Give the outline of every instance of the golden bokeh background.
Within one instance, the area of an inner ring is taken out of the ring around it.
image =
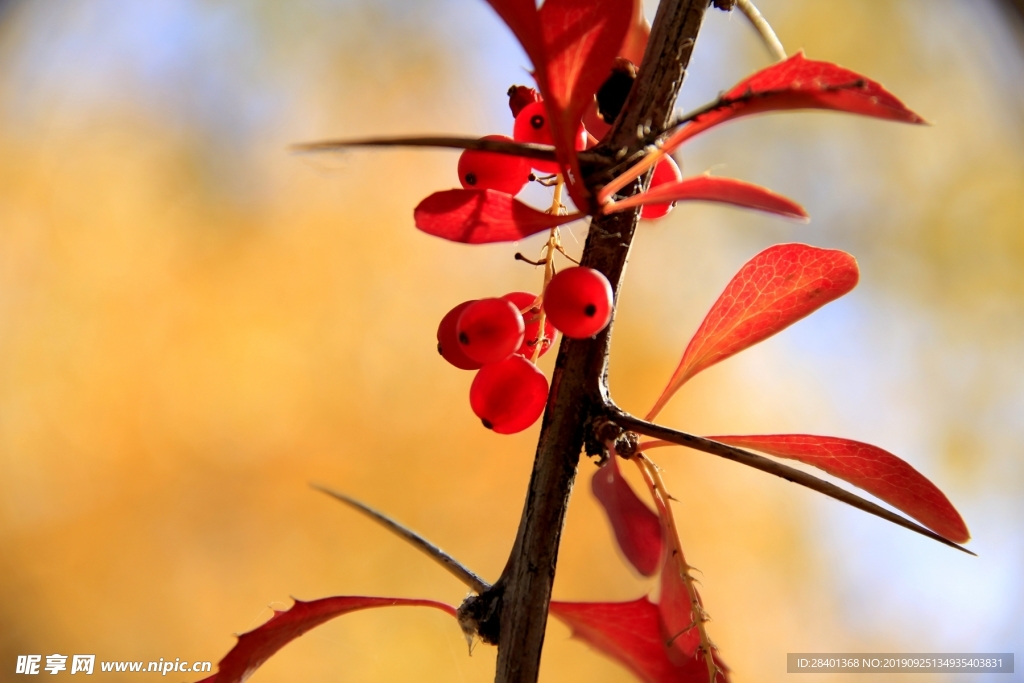
[[[319,481],[362,499],[425,534],[489,580],[500,574],[518,522],[537,429],[505,438],[482,430],[468,408],[469,375],[438,360],[432,339],[439,318],[458,301],[539,286],[541,275],[511,257],[540,243],[470,247],[445,243],[415,231],[411,208],[430,192],[456,185],[454,151],[377,151],[313,158],[287,154],[292,141],[384,134],[510,132],[504,89],[527,80],[525,57],[484,3],[475,0],[271,2],[82,0],[70,3],[0,2],[0,677],[8,681],[18,654],[93,653],[100,660],[218,660],[244,632],[299,598],[360,594],[462,600],[467,591],[443,571],[375,525],[307,487]],[[805,203],[814,220],[806,226],[716,207],[684,206],[640,232],[621,299],[612,364],[612,391],[621,405],[639,412],[652,402],[707,307],[741,263],[771,242],[798,241],[848,249],[860,259],[863,283],[854,293],[775,338],[696,378],[663,415],[667,423],[699,433],[810,432],[858,438],[896,451],[935,481],[962,511],[975,537],[973,559],[760,473],[679,449],[655,452],[675,495],[687,558],[700,569],[713,635],[739,682],[784,680],[786,652],[1003,652],[1023,643],[1024,464],[1024,60],[1017,26],[992,3],[957,0],[764,0],[759,4],[788,48],[851,67],[884,83],[936,126],[910,127],[825,113],[767,117],[731,124],[688,145],[682,155],[688,174],[707,170],[763,184]],[[325,625],[287,647],[254,676],[253,681],[492,681],[495,651],[479,645],[469,658],[456,624],[436,611],[397,609],[358,613]],[[567,600],[627,600],[655,588],[626,569],[589,491],[590,462],[583,461],[565,532],[554,596]],[[712,11],[700,36],[681,107],[694,108],[769,60],[743,20]],[[551,622],[543,681],[632,681],[627,672],[568,638],[568,629]],[[139,680],[145,674],[96,674],[100,680]]]

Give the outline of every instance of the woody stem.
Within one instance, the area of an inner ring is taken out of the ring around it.
[[[497,683],[536,683],[561,532],[589,419],[601,415],[608,404],[607,371],[611,325],[591,340],[562,339],[553,375],[547,411],[544,415],[534,465],[517,536],[505,570],[499,581],[479,598],[500,601]],[[592,151],[613,160],[637,151],[651,131],[667,128],[707,5],[707,0],[662,0],[653,24],[645,58],[625,106],[604,143]],[[601,271],[618,293],[640,209],[593,218],[580,264]],[[635,193],[642,186],[638,180],[628,188]]]

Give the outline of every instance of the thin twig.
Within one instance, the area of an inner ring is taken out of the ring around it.
[[[782,478],[833,498],[839,501],[971,555],[976,554],[928,529],[839,487],[802,471],[745,450],[642,420],[614,407],[607,417],[624,429],[705,452],[737,462]]]
[[[777,61],[781,61],[786,59],[787,55],[783,46],[771,26],[750,0],[736,0],[736,5],[742,12],[758,32],[769,51],[770,51]]]
[[[467,586],[478,594],[488,590],[491,586],[472,571],[438,547],[421,536],[382,513],[346,495],[317,484],[311,483],[311,487],[328,495],[344,503],[368,516],[434,560]]]

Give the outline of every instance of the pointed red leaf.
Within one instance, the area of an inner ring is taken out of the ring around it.
[[[802,244],[780,244],[768,248],[755,256],[742,267],[713,306],[689,344],[680,363],[647,419],[652,419],[679,388],[697,373],[775,334],[852,289],[860,277],[855,259],[844,251],[817,248]]]
[[[453,241],[472,244],[515,241],[546,230],[556,226],[582,218],[581,214],[554,215],[539,211],[517,200],[509,194],[493,190],[453,189],[432,194],[421,202],[414,211],[414,219],[417,228],[429,234]]]
[[[650,33],[651,28],[644,14],[642,3],[637,3],[635,15],[623,44],[619,51],[618,56],[627,60],[639,67],[643,59]],[[602,140],[611,129],[611,125],[603,120],[598,113],[596,99],[587,108],[583,115],[583,121],[588,132],[598,140]]]
[[[551,602],[549,612],[572,628],[573,635],[623,665],[645,683],[708,683],[708,668],[699,654],[679,664],[673,663],[668,656],[662,640],[657,607],[644,597],[634,601],[619,603],[585,603]],[[715,656],[720,671],[716,678],[716,683],[728,683],[728,668]]]
[[[667,655],[672,662],[679,664],[694,656],[700,645],[701,633],[697,623],[700,616],[694,612],[684,572],[688,566],[681,548],[667,497],[655,493],[654,498],[664,541],[668,550],[663,554],[660,581],[660,593],[658,603],[659,624]],[[698,603],[703,605],[695,586],[692,590]],[[650,486],[654,480],[648,480]]]
[[[878,83],[859,74],[829,62],[809,60],[800,52],[755,74],[739,83],[720,98],[719,105],[700,115],[669,138],[664,146],[669,153],[686,140],[722,122],[743,116],[772,111],[800,109],[820,109],[833,110],[889,120],[917,124],[926,122]]]
[[[583,111],[592,101],[593,96],[607,78],[629,31],[634,26],[637,4],[634,0],[546,0],[539,11],[539,18],[546,59],[544,66],[535,64],[538,78],[544,81],[542,92],[546,102],[551,102],[562,116],[562,123],[566,124],[567,142],[571,141]]]
[[[749,436],[714,436],[708,438],[738,447],[756,450],[778,457],[796,460],[811,465],[852,484],[868,492],[903,512],[947,539],[961,544],[969,540],[970,535],[964,521],[945,495],[931,482],[909,464],[898,457],[880,448],[856,441],[838,438],[796,434]]]
[[[680,546],[673,515],[670,508],[669,496],[658,482],[659,478],[646,467],[647,461],[642,461],[645,478],[653,496],[663,541],[666,547],[661,559],[660,593],[657,608],[662,638],[669,660],[676,664],[681,664],[694,656],[700,646],[701,634],[699,619],[702,615],[695,612],[684,572],[688,571],[688,566]],[[703,605],[694,586],[693,595],[698,604]]]
[[[651,27],[644,13],[643,2],[635,4],[635,11],[633,19],[618,55],[628,60],[639,68],[643,60],[649,39]]]
[[[423,606],[436,608],[454,617],[456,613],[455,608],[443,603],[427,600],[391,598],[345,596],[325,598],[309,602],[297,601],[288,611],[276,611],[270,620],[253,630],[239,636],[236,644],[218,664],[218,672],[199,683],[241,683],[273,655],[290,642],[317,626],[336,617],[352,612],[370,608],[396,606]]]
[[[645,576],[653,576],[658,570],[663,549],[661,522],[658,517],[637,495],[622,475],[617,465],[617,457],[613,456],[592,477],[592,491],[602,506],[609,520],[619,547],[626,558],[638,572]]]
[[[610,213],[646,204],[696,200],[722,203],[767,212],[785,217],[806,220],[809,216],[800,204],[760,186],[734,179],[702,175],[672,182],[664,183],[646,192],[623,199],[606,206],[605,213]]]
[[[552,132],[560,163],[566,171],[565,176],[571,196],[581,210],[586,211],[590,204],[590,194],[583,184],[574,147],[577,129],[585,111],[592,103],[594,95],[609,75],[612,66],[634,22],[638,3],[633,0],[546,0],[539,12],[541,29],[547,61],[543,67],[535,63],[537,79],[553,123]]]
[[[663,638],[667,645],[669,658],[677,663],[693,657],[700,644],[700,632],[696,627],[698,615],[694,614],[684,579],[674,558],[667,554],[662,569],[660,580],[661,589],[658,604],[658,609]]]
[[[637,12],[637,0],[546,0],[538,11],[533,0],[489,0],[490,4],[518,38],[534,67],[534,75],[546,104],[554,142],[570,195],[579,208],[585,212],[590,209],[591,195],[583,184],[575,148],[576,132],[586,108],[592,103],[594,94],[606,78],[632,26]]]

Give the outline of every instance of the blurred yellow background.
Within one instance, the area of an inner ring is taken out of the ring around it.
[[[414,133],[510,133],[504,90],[527,79],[525,57],[485,3],[473,0],[272,2],[83,0],[71,3],[0,2],[0,669],[8,681],[18,654],[95,653],[98,660],[218,660],[244,632],[298,599],[348,594],[429,597],[458,605],[466,590],[439,568],[363,518],[307,487],[314,480],[346,492],[414,527],[491,581],[503,567],[518,522],[538,428],[506,438],[484,431],[467,406],[470,375],[447,366],[434,350],[436,322],[458,301],[539,287],[541,274],[511,257],[540,243],[470,247],[442,242],[414,230],[411,210],[427,193],[456,186],[456,151],[375,151],[316,158],[289,155],[289,143],[320,138]],[[1024,458],[1024,78],[1019,30],[992,3],[951,0],[761,0],[787,49],[843,64],[879,80],[936,126],[910,127],[824,113],[766,117],[731,124],[685,147],[684,172],[712,171],[765,185],[805,203],[814,220],[806,226],[716,207],[686,205],[640,232],[620,302],[612,364],[612,392],[625,408],[641,412],[653,401],[710,303],[743,261],[774,241],[798,241],[848,249],[860,259],[863,283],[855,292],[776,338],[696,378],[662,416],[667,423],[699,433],[809,432],[857,438],[895,451],[935,481],[959,508],[974,534],[974,559],[757,472],[681,449],[654,452],[674,493],[688,561],[700,568],[711,632],[739,682],[785,680],[785,652],[998,652],[1024,643]],[[454,622],[434,611],[399,609],[362,612],[323,626],[286,648],[253,677],[254,681],[492,680],[495,649],[479,645],[470,657]],[[554,597],[567,600],[628,600],[655,588],[626,569],[589,491],[590,462],[584,460],[565,532]],[[711,11],[698,44],[680,107],[691,110],[769,60],[742,18]],[[543,681],[632,681],[626,671],[568,638],[567,628],[550,624]],[[586,233],[578,226],[564,241],[576,250]],[[101,680],[136,680],[143,675],[96,674]]]

